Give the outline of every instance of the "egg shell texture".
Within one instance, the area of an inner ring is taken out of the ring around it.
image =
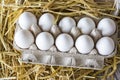
[[[56,39],[56,43],[55,41],[56,47],[57,47],[59,51],[63,52],[67,52],[68,51],[73,47],[74,43],[73,39],[69,34],[63,33],[64,34],[60,34]]]
[[[103,36],[110,36],[114,34],[116,30],[116,25],[114,21],[112,19],[108,18],[103,18],[98,24],[97,28],[99,29],[97,30],[100,30]]]
[[[35,15],[30,12],[23,12],[19,17],[18,22],[21,28],[25,30],[29,30],[30,28],[33,24],[37,24],[37,20]]]
[[[74,19],[70,17],[65,17],[61,19],[59,23],[59,26],[62,32],[69,33],[73,27],[76,27],[76,23]]]
[[[33,35],[30,31],[26,30],[21,30],[17,32],[16,31],[14,38],[16,45],[21,48],[29,48],[32,43],[33,45],[34,40],[34,36]]]
[[[54,14],[48,13],[44,13],[39,19],[39,24],[40,28],[44,31],[49,31],[54,23],[55,19],[56,18],[52,15]]]
[[[54,39],[52,35],[48,32],[42,32],[39,34],[38,35],[36,38],[36,43],[37,47],[41,50],[47,50],[52,47],[54,43]]]
[[[81,18],[78,22],[77,26],[81,31],[83,34],[89,34],[95,27],[95,23],[91,18],[87,17],[82,17],[84,18]]]
[[[109,37],[104,37],[99,40],[98,41],[96,44],[96,47],[99,53],[99,54],[104,55],[109,55],[113,53],[111,52],[113,52],[115,48],[115,44],[113,40],[114,39],[112,39]]]
[[[82,35],[78,37],[76,41],[75,45],[79,52],[83,54],[88,54],[94,47],[94,42],[92,38],[90,36],[86,35]]]

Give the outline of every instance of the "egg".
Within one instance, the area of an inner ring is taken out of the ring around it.
[[[64,18],[60,20],[59,25],[60,28],[62,32],[69,33],[73,27],[76,27],[76,23],[74,19],[70,17],[64,17]]]
[[[46,50],[50,49],[53,45],[54,43],[54,39],[52,35],[48,32],[41,32],[41,34],[40,32],[36,38],[36,43],[37,47],[41,50]]]
[[[29,30],[30,28],[33,24],[37,24],[37,20],[35,16],[35,15],[30,12],[23,12],[19,17],[18,22],[21,28],[25,30]]]
[[[59,51],[63,52],[67,52],[68,51],[73,47],[74,43],[73,39],[70,35],[66,33],[63,33],[59,35],[56,39],[56,40],[55,44]]]
[[[49,13],[44,13],[39,19],[39,25],[43,31],[49,31],[51,28],[55,21],[55,16],[54,18],[53,14]]]
[[[116,25],[114,21],[112,19],[108,18],[103,18],[98,24],[97,28],[99,29],[97,30],[100,30],[103,36],[110,36],[114,34],[116,30]]]
[[[21,30],[17,32],[16,31],[14,38],[14,40],[17,46],[21,48],[29,48],[34,42],[34,37],[32,33],[30,31],[26,30]]]
[[[114,39],[112,39],[109,37],[104,37],[100,39],[99,39],[97,43],[96,42],[96,47],[100,55],[109,55],[113,53],[111,52],[113,52],[115,48],[115,44],[113,40]]]
[[[91,18],[87,17],[85,17],[81,18],[78,22],[77,27],[80,29],[83,34],[90,34],[90,33],[95,27],[95,23]]]
[[[78,51],[82,54],[88,54],[90,51],[91,53],[91,51],[94,47],[94,41],[93,40],[90,36],[86,35],[82,35],[78,37],[75,43],[75,45]]]

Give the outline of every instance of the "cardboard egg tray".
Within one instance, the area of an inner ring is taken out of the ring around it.
[[[40,64],[52,66],[57,66],[72,67],[77,68],[92,69],[100,70],[101,69],[104,67],[104,59],[106,58],[113,57],[117,52],[117,30],[115,34],[110,37],[114,40],[115,44],[116,47],[114,51],[111,55],[105,56],[99,55],[99,53],[97,54],[89,54],[83,55],[85,54],[81,54],[77,51],[78,52],[71,52],[71,53],[69,52],[65,53],[58,51],[52,51],[50,50],[46,51],[42,51],[38,49],[37,50],[27,49],[22,49],[18,47],[15,43],[15,41],[13,41],[13,43],[14,47],[18,50],[21,50],[22,52],[21,61],[25,63]],[[15,33],[20,29],[19,25],[20,24],[16,23],[16,28]],[[96,21],[97,21],[96,24],[98,23],[98,20],[93,20]]]

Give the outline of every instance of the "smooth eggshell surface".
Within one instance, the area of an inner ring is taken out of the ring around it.
[[[21,28],[25,30],[29,30],[30,28],[33,24],[37,24],[37,20],[35,16],[35,15],[30,12],[23,12],[19,17],[18,22]]]
[[[114,21],[112,19],[108,18],[104,18],[99,22],[97,27],[100,32],[101,30],[102,35],[105,36],[110,36],[114,34],[116,30],[116,25]]]
[[[100,39],[99,39],[97,43],[96,42],[96,47],[99,53],[99,54],[104,55],[109,55],[113,53],[111,52],[113,52],[115,48],[115,44],[113,40],[114,39],[112,39],[109,37],[104,37]]]
[[[81,31],[83,34],[89,34],[95,27],[95,23],[91,18],[87,17],[82,17],[84,18],[81,18],[78,22],[77,26]]]
[[[18,47],[23,48],[28,48],[32,45],[34,41],[34,37],[30,31],[26,30],[21,30],[17,32],[16,33],[14,37],[15,42]]]
[[[48,32],[42,32],[39,34],[38,35],[36,38],[36,43],[37,47],[41,50],[46,50],[50,49],[53,45],[54,43],[54,39],[52,35]]]
[[[48,13],[44,13],[39,19],[39,24],[40,28],[44,31],[49,31],[54,23],[55,19],[56,18],[52,15],[54,14]]]
[[[90,51],[91,53],[91,51],[94,47],[94,41],[93,40],[90,36],[86,35],[82,35],[78,37],[76,41],[75,45],[78,51],[82,54],[88,54]]]
[[[76,23],[74,19],[70,17],[64,17],[64,18],[60,20],[59,25],[60,28],[62,32],[69,33],[73,27],[76,27]]]
[[[60,34],[56,39],[56,43],[55,41],[56,47],[57,47],[59,51],[63,52],[67,52],[68,51],[73,47],[74,43],[73,39],[69,34],[63,33],[64,34]]]

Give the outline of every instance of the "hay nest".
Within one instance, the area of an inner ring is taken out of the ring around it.
[[[108,16],[115,20],[117,24],[120,24],[120,17],[112,15],[112,13],[116,10],[114,2],[106,0],[107,1],[101,2],[96,2],[93,0],[28,0],[1,0],[0,9],[0,79],[17,80],[36,80],[40,79],[51,80],[94,80],[102,79],[105,80],[109,77],[112,79],[110,80],[114,80],[114,75],[113,75],[117,68],[117,64],[119,64],[120,62],[120,54],[119,35],[117,39],[118,41],[118,53],[113,57],[105,60],[105,66],[102,70],[96,71],[98,70],[87,69],[59,67],[47,66],[35,64],[28,64],[22,63],[19,59],[21,54],[22,53],[13,48],[13,38],[14,34],[15,26],[16,21],[21,13],[24,11],[28,11],[33,12],[39,19],[39,17],[42,13],[47,12],[53,13],[56,17],[56,22],[59,21],[60,18],[64,16],[69,16],[74,17],[82,15],[87,15],[91,17],[96,19],[100,19],[102,17]]]

